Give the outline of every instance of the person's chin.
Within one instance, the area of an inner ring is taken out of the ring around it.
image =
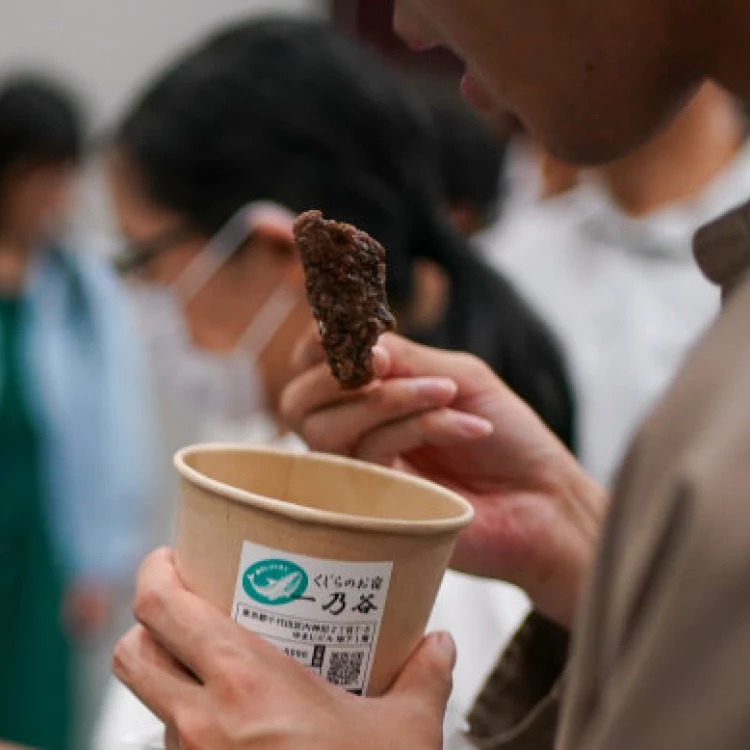
[[[581,103],[583,116],[575,117],[570,108],[551,97],[545,99],[543,111],[524,111],[522,106],[516,111],[505,102],[499,101],[494,88],[492,93],[471,70],[467,70],[461,81],[460,88],[463,98],[496,130],[502,135],[510,131],[509,122],[511,116],[517,116],[533,139],[554,157],[568,164],[593,167],[612,161],[626,155],[643,140],[633,127],[623,127],[622,123],[606,122],[602,117],[590,118],[588,104]]]
[[[544,135],[535,134],[530,128],[532,138],[539,144],[552,156],[569,165],[581,167],[597,167],[617,160],[627,155],[639,145],[638,141],[625,137],[603,137],[598,133],[597,129],[592,127],[574,131],[569,129]]]
[[[533,141],[552,156],[567,164],[582,167],[596,167],[619,159],[626,156],[650,138],[654,134],[653,118],[638,117],[638,111],[632,108],[618,107],[618,102],[610,102],[608,106],[599,106],[592,97],[576,99],[548,96],[524,102],[518,111],[520,119]]]

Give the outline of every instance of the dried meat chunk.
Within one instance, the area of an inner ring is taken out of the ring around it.
[[[348,224],[326,220],[319,211],[309,211],[296,218],[294,233],[305,271],[308,301],[318,324],[331,372],[344,388],[351,389],[361,387],[371,382],[374,376],[372,349],[381,334],[395,327],[395,320],[388,306],[385,283],[386,279],[385,249],[367,234]]]

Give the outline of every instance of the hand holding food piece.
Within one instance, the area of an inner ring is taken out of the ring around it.
[[[471,574],[509,581],[523,588],[541,612],[564,626],[570,626],[591,565],[608,497],[531,409],[504,385],[485,363],[469,355],[428,348],[389,333],[382,336],[373,354],[377,380],[365,389],[344,395],[328,370],[317,337],[311,335],[300,345],[295,363],[300,375],[286,387],[280,403],[286,423],[304,437],[313,450],[345,455],[405,470],[460,492],[475,507],[475,520],[459,537],[452,566]]]

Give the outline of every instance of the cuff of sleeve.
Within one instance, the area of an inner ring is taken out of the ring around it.
[[[470,736],[475,747],[490,750],[549,750],[553,749],[558,720],[560,699],[569,646],[569,632],[533,611],[519,630],[485,685],[469,717]]]

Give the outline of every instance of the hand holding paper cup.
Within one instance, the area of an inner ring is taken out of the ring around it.
[[[379,695],[387,689],[422,636],[457,535],[473,518],[473,509],[462,497],[430,482],[354,460],[318,454],[291,454],[275,450],[231,445],[210,445],[187,448],[178,453],[174,462],[183,480],[175,553],[178,571],[186,586],[230,615],[236,622],[263,637],[334,684],[356,694]]]

